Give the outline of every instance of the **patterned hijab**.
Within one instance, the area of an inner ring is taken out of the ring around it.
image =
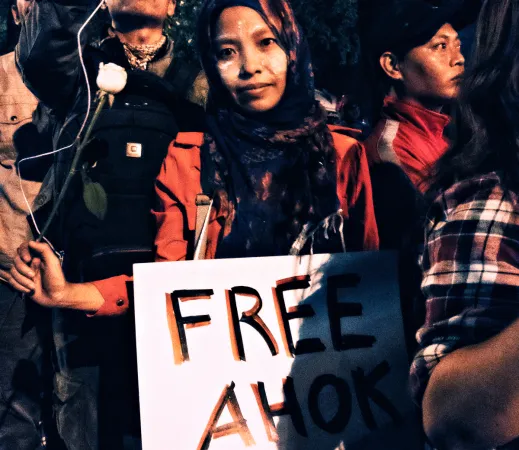
[[[283,0],[208,0],[203,7],[199,20],[198,41],[203,66],[209,81],[208,120],[208,133],[201,151],[202,165],[202,187],[205,193],[213,195],[216,207],[225,217],[223,238],[218,247],[217,257],[265,256],[287,254],[305,225],[317,223],[337,210],[338,202],[336,191],[336,156],[331,136],[326,125],[326,115],[315,100],[312,68],[309,49],[288,3]],[[257,11],[275,35],[288,60],[286,89],[279,103],[271,110],[254,114],[241,112],[222,83],[217,68],[217,60],[212,48],[212,32],[222,10],[234,6],[245,6]]]

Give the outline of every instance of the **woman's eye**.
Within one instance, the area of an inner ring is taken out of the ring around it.
[[[447,48],[447,44],[445,43],[441,43],[434,45],[433,49],[440,49],[445,50]]]
[[[263,47],[267,47],[274,43],[277,43],[277,40],[274,38],[265,38],[261,40],[260,43]]]
[[[217,53],[217,58],[220,60],[227,59],[231,58],[234,52],[235,51],[231,48],[222,48],[224,49],[220,49]]]

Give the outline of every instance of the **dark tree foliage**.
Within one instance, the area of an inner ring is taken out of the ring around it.
[[[348,91],[352,75],[352,66],[358,62],[360,50],[359,40],[356,32],[357,14],[357,0],[293,0],[292,4],[297,18],[304,30],[310,45],[314,67],[317,87],[325,88],[335,93],[342,93]]]
[[[177,0],[175,15],[166,22],[166,31],[173,39],[175,43],[175,56],[183,59],[189,62],[194,62],[198,60],[196,48],[196,23],[203,0]]]

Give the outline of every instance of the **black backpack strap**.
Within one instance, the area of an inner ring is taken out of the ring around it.
[[[175,93],[180,96],[185,98],[192,87],[193,87],[195,80],[201,71],[200,67],[193,64],[187,63],[179,58],[174,58],[173,63],[171,64],[164,77],[171,85]]]

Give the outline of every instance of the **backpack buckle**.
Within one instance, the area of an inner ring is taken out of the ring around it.
[[[126,155],[127,157],[136,158],[141,158],[142,154],[142,144],[138,143],[132,143],[130,142],[126,144]]]

